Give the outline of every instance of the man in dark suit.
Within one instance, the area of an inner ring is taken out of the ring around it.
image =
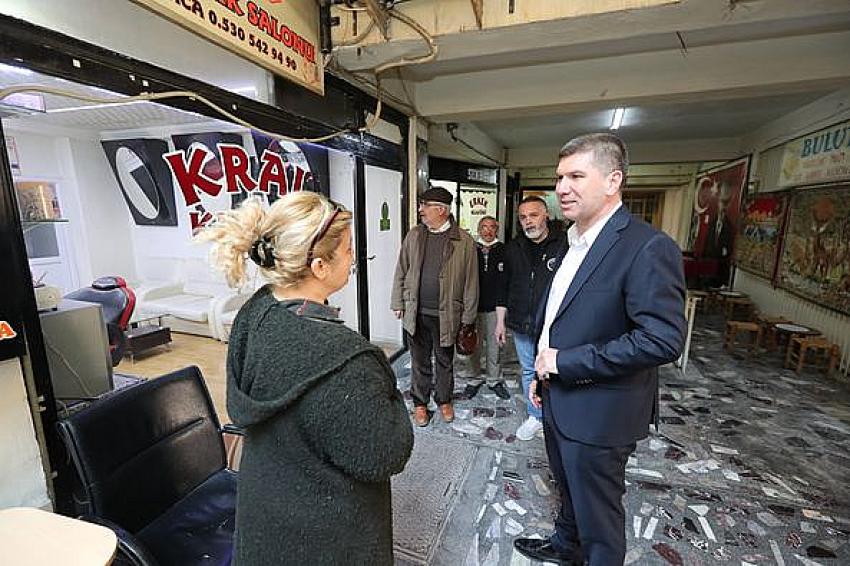
[[[674,240],[634,217],[622,206],[621,193],[628,165],[625,145],[614,135],[605,133],[582,136],[569,141],[559,153],[556,190],[563,215],[574,222],[568,233],[570,246],[559,265],[538,315],[539,342],[535,365],[537,377],[529,394],[532,402],[543,407],[544,432],[550,467],[563,495],[553,534],[549,539],[515,539],[515,548],[530,558],[562,564],[580,564],[586,559],[591,566],[623,565],[625,553],[625,516],[622,500],[625,489],[625,465],[638,440],[646,437],[657,406],[658,366],[675,360],[682,350],[686,328],[684,316],[685,289],[681,253]]]

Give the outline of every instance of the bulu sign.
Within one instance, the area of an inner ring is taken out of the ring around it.
[[[779,182],[779,186],[787,186],[817,184],[827,182],[839,181],[850,178],[850,121],[846,121],[787,143],[784,150]]]

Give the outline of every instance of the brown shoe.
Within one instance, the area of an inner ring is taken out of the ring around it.
[[[451,403],[446,403],[439,406],[442,416],[443,420],[447,423],[451,423],[454,419],[454,412],[453,407]]]
[[[413,418],[415,424],[420,427],[424,427],[428,425],[430,420],[430,417],[426,406],[417,406],[414,411]]]

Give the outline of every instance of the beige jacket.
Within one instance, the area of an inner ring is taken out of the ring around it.
[[[440,346],[446,347],[454,344],[461,324],[475,324],[478,301],[478,276],[477,255],[473,239],[452,220],[448,232],[449,240],[444,249],[442,267],[439,277],[440,298],[439,307]],[[409,231],[403,242],[394,277],[390,309],[403,311],[403,327],[411,336],[416,331],[421,267],[423,262],[427,227],[418,224]]]

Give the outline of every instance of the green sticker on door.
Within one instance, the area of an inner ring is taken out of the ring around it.
[[[386,231],[390,230],[390,226],[389,209],[388,204],[385,200],[381,206],[381,217],[379,227],[379,231]]]

